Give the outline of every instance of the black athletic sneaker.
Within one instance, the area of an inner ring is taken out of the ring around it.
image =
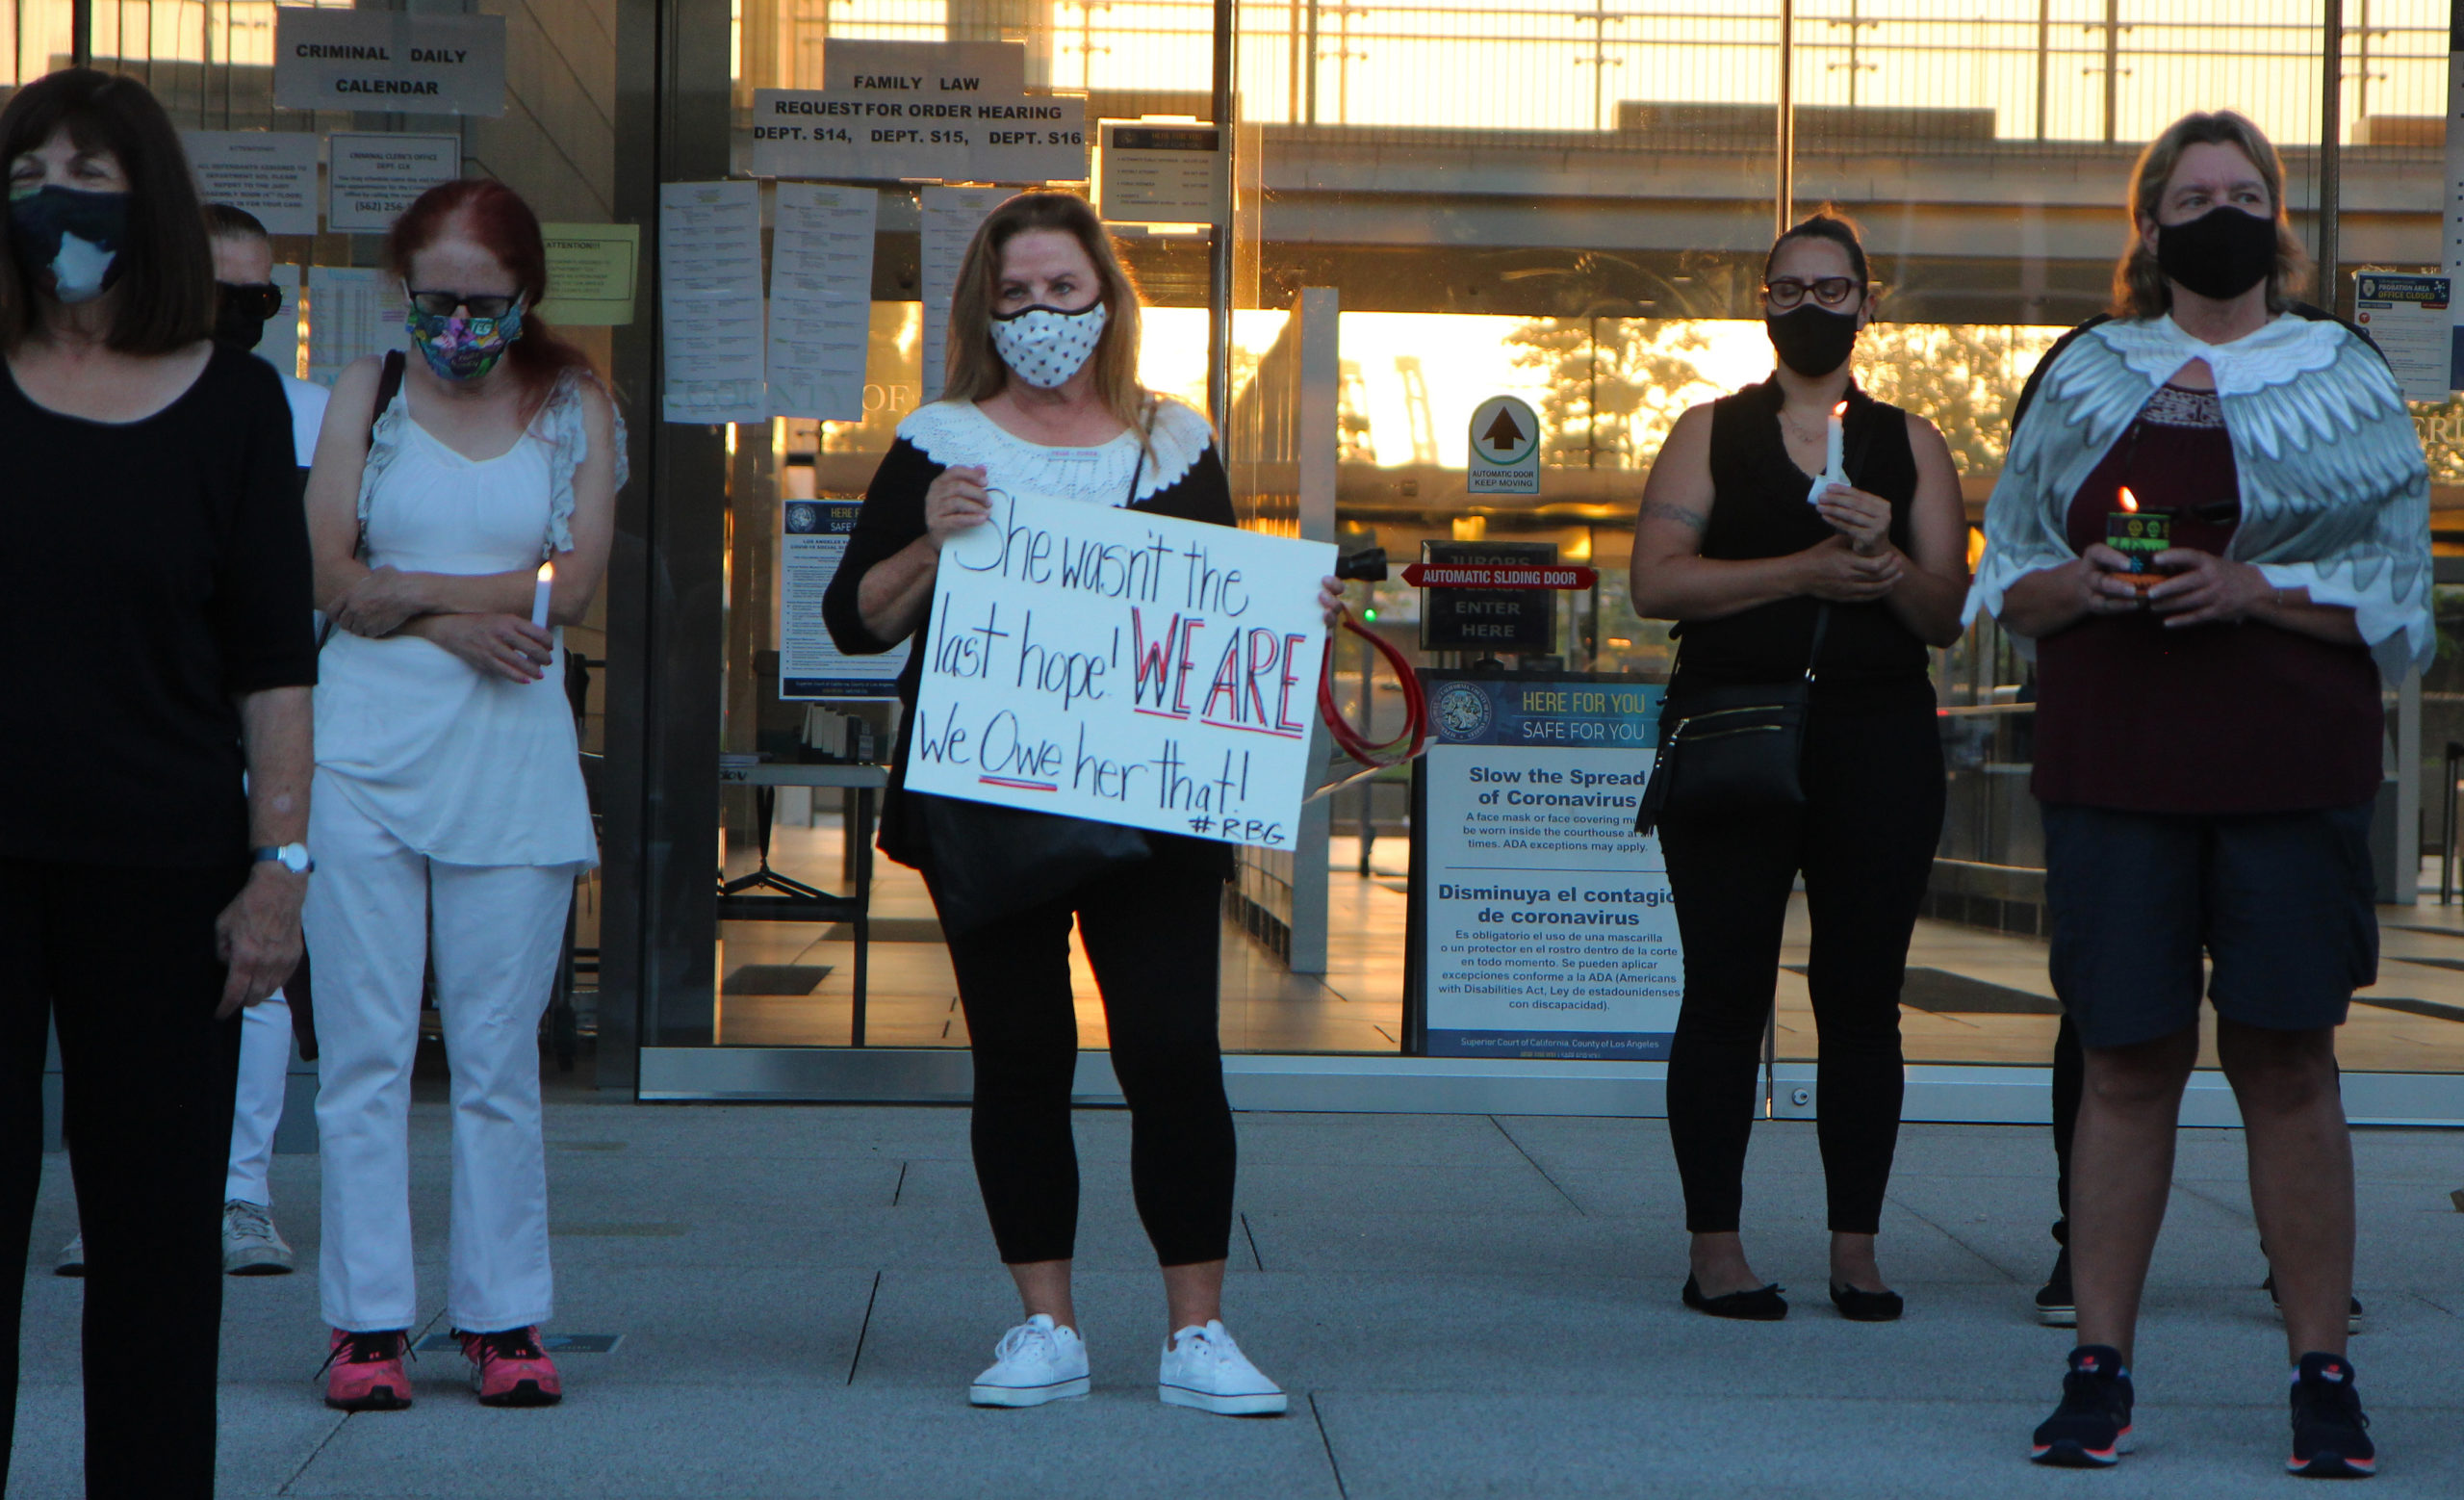
[[[2133,1404],[2132,1381],[2118,1350],[2108,1346],[2079,1346],[2071,1352],[2062,1401],[2054,1413],[2035,1431],[2031,1457],[2034,1461],[2056,1466],[2098,1467],[2115,1465],[2120,1454],[2129,1450]]]
[[[2035,1305],[2040,1323],[2046,1327],[2074,1328],[2078,1320],[2072,1285],[2070,1253],[2066,1244],[2061,1250],[2044,1284],[2036,1295]]]
[[[2357,1334],[2362,1332],[2362,1321],[2366,1311],[2356,1296],[2349,1299],[2348,1330],[2348,1333]],[[2280,1317],[2282,1312],[2281,1303],[2272,1273],[2262,1281],[2262,1289],[2269,1293],[2272,1306]]]
[[[2367,1478],[2376,1473],[2375,1447],[2366,1431],[2370,1423],[2359,1403],[2350,1363],[2341,1357],[2311,1352],[2300,1358],[2291,1392],[2293,1449],[2286,1465],[2289,1474],[2317,1478]]]

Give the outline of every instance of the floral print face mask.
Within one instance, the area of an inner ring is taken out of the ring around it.
[[[522,332],[522,308],[518,299],[500,317],[488,318],[430,314],[411,306],[404,325],[431,371],[440,378],[460,383],[480,378],[494,370]]]

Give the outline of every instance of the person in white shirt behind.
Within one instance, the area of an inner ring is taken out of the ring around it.
[[[273,1140],[283,1113],[295,1020],[284,989],[243,1012],[242,1053],[223,1213],[223,1270],[233,1276],[285,1275],[295,1270],[295,1254],[272,1222],[268,1174]],[[303,488],[329,396],[324,388],[295,375],[295,348],[263,348],[267,324],[281,309],[283,290],[272,282],[273,253],[270,233],[256,217],[230,204],[207,203],[204,209],[218,293],[214,341],[258,354],[278,370],[290,408],[295,455]],[[55,1268],[60,1276],[83,1276],[86,1267],[82,1232],[67,1244]],[[288,990],[305,991],[305,958]]]

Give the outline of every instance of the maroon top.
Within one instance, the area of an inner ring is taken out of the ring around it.
[[[2256,622],[2169,630],[2151,615],[2089,616],[2040,643],[2033,789],[2040,801],[2151,813],[2245,814],[2350,806],[2374,798],[2381,780],[2383,715],[2377,673],[2365,647],[2334,644]],[[2169,386],[2160,390],[2074,496],[2067,517],[2067,539],[2075,551],[2103,541],[2119,487],[2127,483],[2143,508],[2172,513],[2171,546],[2222,555],[2239,521],[2238,476],[2217,397]]]

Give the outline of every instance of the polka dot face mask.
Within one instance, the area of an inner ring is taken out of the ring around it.
[[[1109,321],[1106,305],[1099,299],[1086,308],[1068,312],[1040,304],[1004,316],[996,315],[990,323],[990,337],[1000,357],[1020,379],[1039,389],[1058,388],[1078,373],[1096,349]]]

